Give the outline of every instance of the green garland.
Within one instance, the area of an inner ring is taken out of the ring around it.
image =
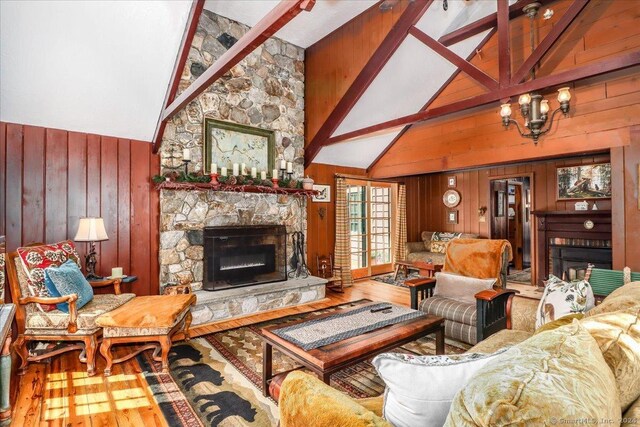
[[[185,174],[184,172],[171,171],[166,172],[162,175],[156,175],[152,177],[152,181],[157,184],[167,181],[167,179],[172,182],[201,183],[209,183],[211,179],[210,175],[206,175],[201,172],[197,172]],[[251,185],[268,187],[272,188],[274,185],[272,181],[268,179],[264,180],[257,178],[252,178],[248,176],[238,175],[223,176],[219,175],[217,179],[221,184],[232,185]],[[286,178],[279,181],[279,186],[285,188],[302,189],[302,181],[293,179]]]

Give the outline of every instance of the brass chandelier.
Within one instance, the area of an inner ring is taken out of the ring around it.
[[[550,129],[556,114],[561,111],[566,118],[570,108],[570,104],[571,94],[568,87],[564,87],[558,90],[558,99],[560,106],[552,114],[547,127],[545,128],[547,121],[549,109],[549,105],[547,100],[543,99],[543,96],[535,92],[531,94],[522,94],[519,98],[520,111],[525,120],[524,125],[528,132],[523,131],[519,123],[511,117],[512,112],[511,105],[507,103],[501,105],[500,113],[504,127],[508,129],[510,123],[514,123],[519,132],[522,137],[533,139],[534,143],[537,144],[539,137],[547,133]]]
[[[521,136],[527,138],[531,138],[536,145],[539,138],[550,130],[554,119],[557,113],[561,111],[566,118],[569,111],[571,95],[569,86],[559,89],[557,98],[560,105],[553,112],[546,128],[547,121],[550,108],[547,100],[543,99],[542,95],[536,92],[522,94],[519,98],[520,111],[524,119],[524,130],[517,121],[511,118],[512,112],[511,106],[508,102],[501,105],[500,114],[504,128],[508,129],[510,124],[514,123]],[[523,10],[530,20],[531,26],[530,39],[531,51],[534,52],[534,21],[541,3],[535,2],[524,7]],[[553,10],[547,10],[544,15],[544,19],[550,19],[553,15]],[[531,71],[531,78],[535,78],[536,63]]]

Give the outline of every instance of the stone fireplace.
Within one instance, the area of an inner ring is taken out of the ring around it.
[[[216,291],[233,288],[256,285],[287,280],[286,271],[286,231],[284,226],[278,225],[265,225],[261,226],[204,227],[204,268],[203,289],[209,291]]]
[[[227,283],[212,292],[203,291],[203,283],[209,286],[207,269],[204,264],[208,246],[204,231],[207,227],[248,227],[279,226],[289,234],[298,231],[306,232],[306,200],[302,197],[278,194],[229,192],[210,190],[161,189],[160,194],[160,287],[183,282],[191,283],[199,301],[193,311],[194,325],[312,301],[324,297],[324,280],[314,278],[286,281],[279,266],[279,282],[272,276],[267,283],[249,285],[247,277],[235,280],[223,279]],[[184,149],[190,150],[191,160],[187,167],[190,172],[203,171],[203,123],[205,117],[275,131],[274,158],[293,162],[293,178],[302,178],[304,170],[304,50],[272,36],[171,119],[167,124],[160,152],[163,173],[179,163],[179,157]],[[249,27],[217,15],[205,9],[200,18],[179,88],[179,93],[186,88],[248,31]],[[285,237],[285,253],[291,253],[291,241]]]

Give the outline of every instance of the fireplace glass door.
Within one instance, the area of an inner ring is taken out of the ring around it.
[[[286,232],[284,226],[252,226],[250,227],[206,227],[204,231],[205,244],[204,249],[204,276],[203,289],[212,291],[286,280]]]

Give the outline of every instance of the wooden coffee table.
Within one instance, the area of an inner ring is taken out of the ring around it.
[[[420,275],[426,277],[433,277],[436,272],[440,272],[443,266],[441,264],[437,264],[420,261],[415,261],[415,262],[403,260],[399,260],[395,262],[394,279],[395,281],[401,268],[407,278],[409,270],[418,270]]]
[[[331,374],[363,361],[377,354],[384,352],[432,333],[436,333],[436,355],[444,354],[444,319],[433,315],[425,316],[388,326],[324,346],[306,351],[294,344],[274,334],[272,330],[282,328],[285,324],[274,325],[261,330],[263,342],[263,396],[269,396],[269,382],[273,378],[272,353],[274,348],[295,360],[315,373],[324,382],[329,384]],[[297,321],[289,322],[286,326],[297,324],[333,315],[340,311],[332,312]],[[369,303],[342,310],[346,312],[376,303]]]

